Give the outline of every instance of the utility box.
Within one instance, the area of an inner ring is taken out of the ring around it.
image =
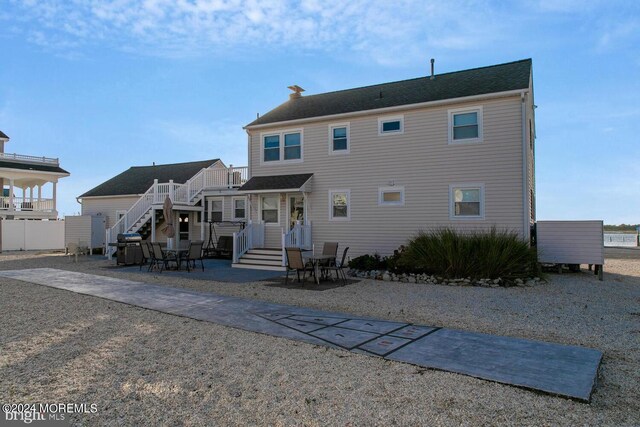
[[[596,266],[595,270],[602,281],[602,270],[604,263],[604,243],[603,220],[576,220],[574,221],[540,221],[536,222],[538,259],[540,263],[575,265],[587,264]]]

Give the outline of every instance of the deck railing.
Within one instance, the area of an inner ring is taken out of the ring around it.
[[[4,160],[8,160],[21,161],[33,163],[42,163],[52,165],[59,165],[59,158],[50,158],[42,156],[37,156],[25,155],[14,153],[0,153],[0,159]]]
[[[45,199],[41,198],[40,200],[22,197],[14,197],[12,202],[10,197],[0,197],[0,210],[19,211],[49,212],[53,212],[54,208],[53,199]]]
[[[303,224],[299,221],[296,221],[296,223],[290,230],[285,232],[282,228],[282,266],[286,266],[286,247],[292,247],[304,249],[312,249],[312,231],[311,224]]]
[[[249,222],[241,232],[233,232],[233,254],[232,259],[233,263],[237,263],[244,254],[251,249],[265,246],[264,245],[264,223],[255,223]]]

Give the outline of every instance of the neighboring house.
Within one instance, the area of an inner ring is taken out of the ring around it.
[[[227,167],[220,159],[208,160],[184,163],[132,167],[79,196],[78,200],[82,207],[82,215],[103,216],[106,224],[105,243],[115,243],[118,233],[137,232],[154,241],[166,241],[166,237],[161,231],[164,227],[163,203],[168,195],[173,202],[173,220],[176,231],[175,244],[182,240],[209,240],[209,227],[206,221],[227,221],[244,222],[246,218],[244,212],[245,196],[237,194],[236,190],[247,180],[247,167]],[[223,235],[237,231],[237,225],[218,225],[218,232]]]
[[[535,220],[534,152],[535,123],[531,59],[508,63],[383,84],[302,97],[302,89],[294,85],[289,100],[245,126],[249,136],[249,181],[238,190],[248,196],[250,224],[235,238],[235,264],[273,264],[268,259],[282,259],[282,245],[317,247],[326,241],[338,241],[342,249],[348,245],[352,256],[376,252],[387,256],[421,230],[444,226],[463,230],[486,229],[492,226],[515,231],[525,240],[529,240],[531,226]],[[278,249],[273,251],[256,251],[263,248]]]
[[[60,159],[10,153],[5,153],[5,144],[11,139],[0,130],[0,180],[3,190],[0,200],[0,218],[5,219],[53,220],[58,218],[57,205],[57,183],[59,179],[71,175],[58,164]]]

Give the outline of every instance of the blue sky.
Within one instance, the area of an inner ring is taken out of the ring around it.
[[[362,0],[259,1],[239,0],[3,0],[0,4],[0,129],[12,138],[5,151],[59,157],[63,167],[72,173],[59,184],[59,211],[67,216],[81,210],[74,197],[133,165],[187,161],[220,157],[228,164],[246,164],[246,134],[241,127],[287,99],[289,84],[299,84],[311,94],[427,75],[431,56],[439,73],[533,57],[537,128],[537,203],[539,219],[603,219],[608,223],[640,223],[640,147],[637,128],[640,117],[640,2],[552,0],[509,2],[492,1]]]

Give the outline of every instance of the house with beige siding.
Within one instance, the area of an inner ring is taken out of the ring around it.
[[[247,167],[226,166],[219,158],[192,162],[132,167],[79,196],[82,215],[105,218],[104,242],[105,250],[109,255],[109,243],[115,243],[119,233],[140,233],[143,238],[177,245],[184,240],[202,240],[208,243],[210,234],[230,236],[242,227],[246,221],[245,196],[236,191],[247,179]],[[176,235],[170,242],[163,232],[166,220],[162,206],[168,196],[173,204],[172,214]]]
[[[255,268],[283,265],[283,246],[317,247],[328,241],[337,241],[342,248],[349,246],[352,257],[368,253],[390,254],[419,231],[446,225],[465,231],[495,227],[516,231],[527,242],[535,219],[535,183],[534,164],[535,118],[531,59],[508,63],[369,86],[313,95],[303,95],[300,86],[293,86],[288,100],[247,125],[248,141],[248,180],[237,191],[248,198],[248,225],[234,237],[234,265]]]

